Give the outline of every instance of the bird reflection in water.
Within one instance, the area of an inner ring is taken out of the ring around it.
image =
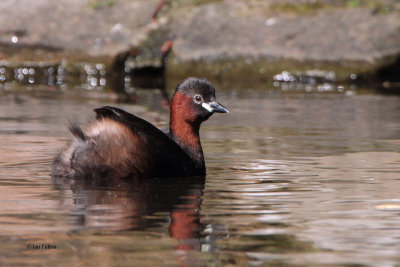
[[[204,227],[200,221],[200,209],[205,181],[205,177],[198,177],[151,179],[132,178],[128,180],[108,181],[96,181],[84,179],[76,179],[54,178],[57,189],[63,192],[63,206],[71,209],[73,223],[77,226],[77,230],[92,229],[108,231],[115,231],[138,230],[153,227],[170,220],[169,231],[170,237],[177,239],[179,243],[176,249],[181,250],[200,250]]]

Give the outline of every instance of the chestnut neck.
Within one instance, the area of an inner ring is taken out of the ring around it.
[[[199,132],[201,121],[196,120],[196,116],[190,107],[190,100],[186,99],[189,98],[182,93],[176,92],[171,102],[170,121],[170,135],[173,140],[184,150],[193,161],[198,168],[205,169],[204,157],[199,135]]]

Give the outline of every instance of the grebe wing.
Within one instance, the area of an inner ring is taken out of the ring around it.
[[[165,175],[165,172],[171,172],[171,166],[176,166],[176,168],[172,171],[171,176],[188,173],[193,173],[193,168],[196,168],[193,162],[190,158],[180,147],[175,141],[162,131],[147,121],[118,108],[109,106],[103,106],[105,107],[94,109],[97,120],[102,120],[104,118],[115,120],[127,126],[134,134],[140,138],[142,151],[138,151],[141,155],[148,154],[147,160],[155,163],[154,166],[159,166],[159,170],[152,170],[158,173],[153,176]]]

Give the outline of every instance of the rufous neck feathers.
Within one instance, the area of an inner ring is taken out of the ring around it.
[[[170,130],[171,136],[181,147],[195,162],[199,163],[204,164],[204,160],[203,153],[200,141],[199,132],[201,122],[196,119],[196,115],[191,107],[191,99],[187,96],[179,92],[176,92],[171,102],[170,125]]]

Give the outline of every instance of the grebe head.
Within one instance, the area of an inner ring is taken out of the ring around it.
[[[214,113],[228,113],[229,111],[222,105],[216,101],[215,90],[209,81],[205,79],[195,78],[188,78],[179,85],[178,86],[172,99],[171,106],[171,119],[182,119],[191,124],[199,124],[209,118]]]

